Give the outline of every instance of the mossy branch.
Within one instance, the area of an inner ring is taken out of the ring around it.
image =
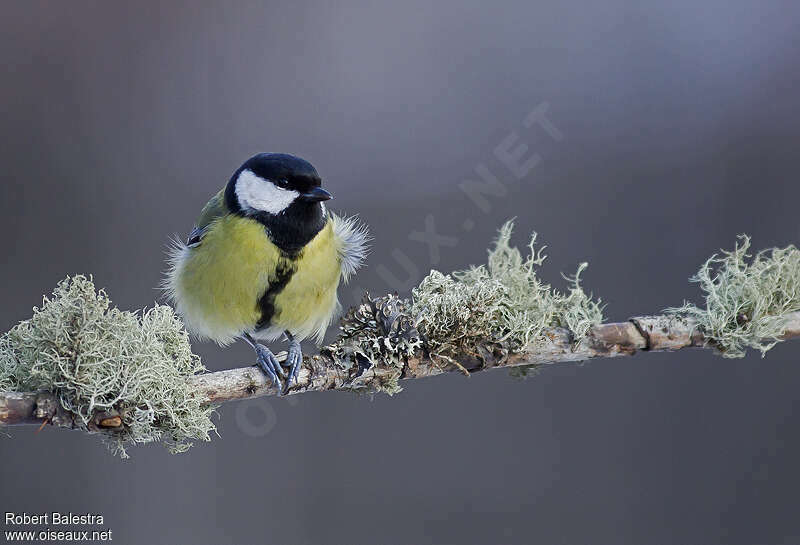
[[[548,328],[544,335],[550,340],[546,344],[537,343],[519,351],[511,352],[501,343],[480,344],[477,354],[463,354],[452,362],[428,357],[410,357],[400,370],[400,380],[430,377],[448,372],[471,373],[497,368],[555,364],[634,355],[638,352],[675,351],[686,348],[716,348],[713,339],[708,339],[698,330],[696,321],[667,315],[633,317],[627,322],[601,324],[591,328],[576,347],[571,331],[563,328]],[[396,366],[378,362],[367,369],[351,368],[347,371],[324,348],[320,354],[306,357],[299,373],[298,383],[288,395],[319,391],[336,390],[378,392],[397,374]],[[252,366],[200,374],[186,379],[191,390],[210,404],[279,394],[277,390],[260,370]],[[8,425],[21,424],[40,424],[48,418],[52,424],[70,428],[79,426],[61,410],[55,397],[44,392],[34,393],[0,392],[0,423]],[[785,331],[777,340],[800,339],[800,311],[785,315]],[[103,413],[93,420],[94,432],[103,428],[103,420],[109,418],[109,413]]]
[[[472,373],[495,368],[545,365],[633,355],[638,352],[674,351],[689,347],[710,348],[715,344],[698,331],[696,322],[667,315],[634,317],[625,322],[601,324],[591,327],[583,340],[575,346],[573,332],[564,328],[549,328],[544,332],[549,341],[543,343],[537,342],[513,353],[505,343],[487,341],[478,345],[478,352],[458,354],[450,360],[427,357],[411,357],[400,367],[400,380],[425,378],[449,372]],[[321,354],[306,358],[299,376],[298,385],[290,391],[291,395],[315,391],[338,390],[382,391],[397,375],[397,367],[380,362],[365,369],[351,368],[346,370],[324,349]],[[276,390],[258,369],[250,366],[199,375],[189,379],[193,389],[212,403],[277,394]],[[784,333],[779,340],[800,338],[800,311],[786,316]]]
[[[601,302],[582,290],[579,275],[586,265],[581,265],[564,293],[542,282],[535,273],[545,258],[532,237],[527,258],[510,245],[511,223],[504,226],[486,264],[446,276],[433,270],[407,300],[391,295],[374,299],[367,296],[342,319],[340,338],[314,356],[306,357],[291,395],[313,391],[400,392],[400,381],[455,371],[466,374],[501,367],[515,368],[519,375],[542,365],[631,355],[645,351],[673,351],[690,347],[713,348],[726,357],[742,357],[746,348],[756,348],[763,354],[780,341],[800,337],[800,252],[792,246],[748,256],[748,238],[732,251],[706,261],[695,278],[706,295],[705,309],[688,304],[655,316],[636,317],[620,323],[603,323]],[[109,308],[108,298],[83,276],[64,280],[40,310],[0,338],[0,424],[47,424],[102,433],[124,456],[124,444],[165,439],[174,451],[185,450],[191,440],[208,440],[214,427],[209,418],[215,406],[225,401],[278,394],[265,376],[254,366],[207,373],[190,349],[187,335],[169,307],[158,306],[140,315]]]
[[[372,392],[384,390],[387,384],[401,380],[431,377],[447,372],[477,372],[495,368],[545,365],[633,355],[638,352],[673,351],[693,347],[715,347],[716,343],[699,332],[697,321],[667,315],[635,317],[625,322],[596,325],[589,329],[584,339],[576,347],[571,331],[564,328],[548,328],[544,335],[550,340],[512,352],[502,343],[491,342],[479,345],[478,353],[463,354],[448,360],[426,357],[411,357],[399,368],[381,361],[365,369],[354,368],[346,369],[325,350],[320,354],[305,358],[296,386],[288,393],[292,395],[316,391],[337,390]],[[0,425],[44,424],[114,433],[122,429],[122,417],[115,411],[98,411],[86,425],[62,409],[55,394],[47,392],[18,393],[14,392],[0,392]],[[190,389],[205,405],[278,394],[277,390],[257,368],[250,366],[192,376],[186,379]],[[800,311],[784,316],[785,331],[777,340],[800,339]]]

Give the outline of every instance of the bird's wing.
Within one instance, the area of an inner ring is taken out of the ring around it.
[[[194,248],[200,245],[202,239],[212,222],[218,218],[228,213],[228,210],[225,204],[225,190],[223,189],[214,196],[203,208],[196,224],[189,234],[186,244],[189,248]]]
[[[369,250],[369,243],[371,239],[367,226],[359,221],[355,216],[344,218],[331,214],[330,218],[332,223],[334,238],[340,262],[342,278],[345,283],[363,263]]]

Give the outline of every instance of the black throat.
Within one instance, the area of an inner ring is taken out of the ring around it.
[[[279,214],[273,214],[262,211],[250,211],[242,209],[235,194],[235,180],[238,174],[235,174],[226,186],[225,197],[226,204],[231,213],[257,221],[263,225],[270,240],[283,252],[286,257],[296,258],[304,247],[323,229],[326,223],[326,217],[321,203],[296,201]]]

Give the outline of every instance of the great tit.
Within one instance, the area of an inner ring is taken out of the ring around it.
[[[168,294],[189,331],[199,338],[226,345],[241,337],[255,350],[258,365],[280,391],[284,390],[279,377],[285,378],[287,391],[296,380],[302,357],[300,341],[312,336],[319,344],[339,307],[337,289],[341,280],[346,281],[364,262],[368,241],[367,229],[353,218],[341,218],[328,211],[323,203],[331,198],[331,194],[321,187],[321,177],[309,162],[289,154],[261,153],[250,158],[235,171],[226,185],[206,204],[185,243],[177,241],[172,251],[164,284]],[[288,339],[287,374],[272,352],[257,341],[275,342],[282,334]]]

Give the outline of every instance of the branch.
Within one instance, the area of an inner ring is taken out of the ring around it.
[[[398,375],[400,379],[418,379],[455,371],[472,373],[494,368],[552,364],[631,355],[645,351],[674,351],[691,347],[706,348],[714,346],[702,333],[694,320],[675,316],[659,315],[633,318],[625,322],[602,324],[592,327],[584,339],[575,344],[570,330],[562,328],[548,328],[545,333],[546,341],[527,346],[523,350],[512,352],[504,343],[488,340],[478,344],[476,353],[464,353],[455,358],[431,355],[407,358],[398,369],[397,364],[382,362],[367,362],[346,368],[324,349],[320,354],[305,358],[296,383],[289,395],[317,391],[335,390],[376,391],[389,379]],[[189,378],[190,387],[209,404],[278,394],[277,390],[258,368],[251,366],[197,375]],[[56,397],[48,392],[28,393],[0,392],[0,425],[39,424],[47,423],[68,428],[77,427],[71,416],[62,409]],[[90,431],[112,430],[121,426],[120,415],[112,411],[96,414],[90,426]],[[800,338],[800,311],[785,315],[785,328],[781,340]]]

